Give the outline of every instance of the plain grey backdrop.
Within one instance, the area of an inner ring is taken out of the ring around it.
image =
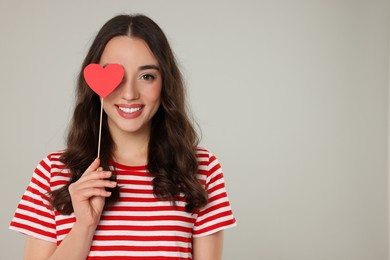
[[[24,237],[7,229],[14,211],[37,163],[50,152],[64,148],[64,138],[73,107],[75,79],[87,50],[99,28],[110,18],[120,13],[143,13],[155,20],[167,34],[185,76],[192,110],[203,132],[202,144],[216,154],[223,166],[229,195],[238,226],[226,232],[224,260],[388,260],[389,238],[388,215],[389,65],[390,1],[372,0],[312,0],[168,1],[93,0],[75,1],[36,1],[0,0],[0,61],[1,165],[0,260],[22,259]]]

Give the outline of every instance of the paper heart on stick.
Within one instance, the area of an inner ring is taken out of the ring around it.
[[[100,64],[90,64],[84,68],[84,77],[86,82],[90,88],[102,98],[106,97],[120,84],[123,78],[124,74],[124,70],[122,65],[118,64],[109,64],[103,68]]]

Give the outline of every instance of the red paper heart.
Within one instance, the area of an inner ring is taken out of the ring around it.
[[[124,74],[124,70],[122,65],[118,64],[109,64],[103,68],[100,64],[90,64],[84,68],[84,77],[86,82],[91,89],[101,97],[104,98],[108,96],[121,82],[123,78]]]

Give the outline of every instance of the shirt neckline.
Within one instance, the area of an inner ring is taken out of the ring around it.
[[[114,167],[115,169],[128,170],[142,171],[147,170],[147,165],[127,165],[119,163],[114,161],[110,161],[109,165]]]

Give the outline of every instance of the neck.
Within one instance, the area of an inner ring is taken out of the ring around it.
[[[132,166],[139,166],[147,164],[148,156],[148,147],[150,135],[150,128],[148,128],[148,131],[141,131],[133,133],[124,132],[122,131],[110,130],[111,135],[115,145],[114,149],[113,160],[121,164]]]

